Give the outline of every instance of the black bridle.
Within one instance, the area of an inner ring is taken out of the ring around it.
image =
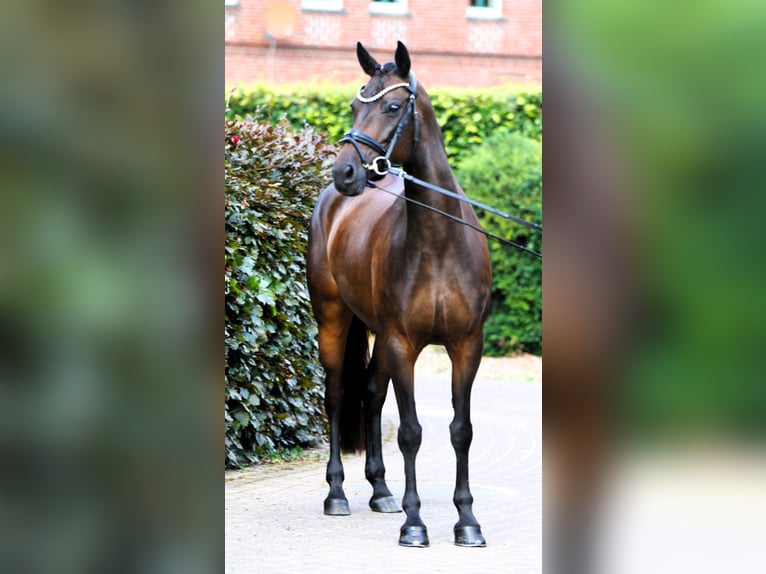
[[[391,154],[410,117],[413,117],[414,125],[413,145],[410,154],[410,161],[416,150],[419,138],[418,115],[415,102],[417,95],[417,80],[414,73],[410,72],[410,81],[389,86],[372,96],[366,97],[361,94],[366,86],[361,86],[355,98],[364,104],[373,103],[395,89],[406,88],[410,93],[406,109],[399,121],[386,147],[372,137],[359,130],[353,129],[346,132],[339,143],[349,143],[353,146],[360,158],[362,166],[376,175],[378,180],[389,173],[489,212],[542,233],[542,226],[510,215],[492,207],[419,179],[407,173],[402,169],[393,167],[390,160]],[[492,238],[541,258],[541,254],[515,242],[497,236],[469,222],[406,196],[397,194],[368,180],[367,185],[397,196],[463,224]],[[361,149],[360,144],[367,146],[380,154],[368,163]]]
[[[410,82],[391,85],[372,96],[366,97],[361,94],[366,86],[360,87],[355,99],[366,105],[377,101],[390,92],[400,88],[406,88],[410,93],[405,111],[401,117],[386,147],[372,137],[359,130],[353,129],[346,132],[340,143],[351,143],[361,159],[363,167],[381,177],[385,175],[391,168],[390,158],[397,142],[411,116],[414,122],[414,130],[413,143],[410,158],[414,155],[419,139],[419,127],[418,114],[415,102],[417,95],[417,80],[415,74],[410,72]],[[368,163],[361,149],[359,144],[365,145],[380,154]]]

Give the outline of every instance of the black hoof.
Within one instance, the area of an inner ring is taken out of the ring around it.
[[[400,533],[399,545],[409,547],[428,547],[429,543],[426,526],[402,526]]]
[[[486,541],[483,536],[479,526],[456,526],[454,529],[455,539],[455,543],[457,546],[468,547],[486,547]]]
[[[324,515],[342,516],[349,515],[351,514],[347,500],[343,499],[327,498],[324,502]]]
[[[402,512],[402,509],[396,500],[393,496],[386,496],[370,500],[369,505],[373,511],[383,513],[395,513]]]

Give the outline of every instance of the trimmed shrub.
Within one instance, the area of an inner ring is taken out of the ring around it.
[[[507,87],[482,90],[429,90],[429,95],[444,136],[445,147],[450,161],[454,164],[467,155],[476,146],[482,143],[488,135],[500,130],[514,131],[539,141],[542,136],[542,97],[540,92],[517,93]],[[274,88],[261,86],[233,91],[229,99],[228,119],[242,118],[247,115],[258,114],[266,121],[277,122],[284,116],[296,128],[301,130],[307,122],[331,142],[337,142],[347,130],[351,128],[353,119],[349,104],[354,96],[356,87],[320,87],[296,85]]]
[[[519,217],[542,225],[542,152],[540,143],[513,132],[501,131],[492,135],[457,167],[456,176],[470,197]],[[542,354],[542,264],[540,258],[490,238],[489,243],[493,274],[492,308],[485,327],[485,355],[500,356],[520,351]],[[542,237],[540,233],[487,212],[477,209],[482,225],[487,231],[521,244],[541,253]]]
[[[259,85],[251,88],[234,90],[229,96],[226,115],[226,119],[240,119],[246,117],[256,117],[263,121],[274,124],[285,118],[297,130],[303,129],[307,123],[330,142],[334,143],[341,139],[346,131],[351,128],[353,118],[349,104],[354,94],[354,89],[350,87],[320,87],[305,85],[296,85],[271,88]]]
[[[540,141],[542,137],[542,98],[540,93],[517,93],[496,90],[460,92],[437,92],[429,94],[444,136],[445,149],[450,160],[454,165],[472,153],[474,148],[484,142],[489,135],[499,130],[519,133],[529,138]]]
[[[316,331],[305,281],[305,255],[310,215],[319,192],[329,183],[326,170],[335,152],[311,128],[295,132],[286,121],[273,125],[249,121],[227,121],[225,130],[225,385],[226,463],[230,468],[257,461],[263,456],[307,445],[325,433],[323,410],[323,380],[318,358]]]

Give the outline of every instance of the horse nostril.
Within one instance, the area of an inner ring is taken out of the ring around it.
[[[342,193],[348,194],[353,188],[355,189],[358,183],[357,180],[361,174],[359,167],[355,165],[353,161],[342,161],[336,163],[333,167],[332,171],[334,183],[337,189]]]

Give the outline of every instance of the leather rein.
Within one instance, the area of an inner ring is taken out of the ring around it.
[[[373,137],[359,130],[353,129],[346,132],[339,143],[351,143],[361,160],[362,167],[381,178],[389,173],[494,214],[536,231],[542,232],[542,226],[520,218],[512,216],[500,210],[419,179],[407,173],[401,168],[393,167],[390,160],[391,154],[409,119],[413,116],[414,126],[414,136],[410,159],[414,155],[419,139],[419,121],[415,102],[417,95],[417,80],[414,73],[410,72],[410,82],[390,85],[373,96],[364,97],[362,93],[366,86],[360,87],[355,98],[365,105],[377,101],[395,89],[404,88],[410,92],[405,112],[400,119],[386,148]],[[517,243],[490,233],[478,226],[406,196],[397,194],[368,180],[367,185],[402,198],[474,229],[492,238],[541,258],[541,254]],[[380,154],[368,163],[359,144],[367,146]]]

